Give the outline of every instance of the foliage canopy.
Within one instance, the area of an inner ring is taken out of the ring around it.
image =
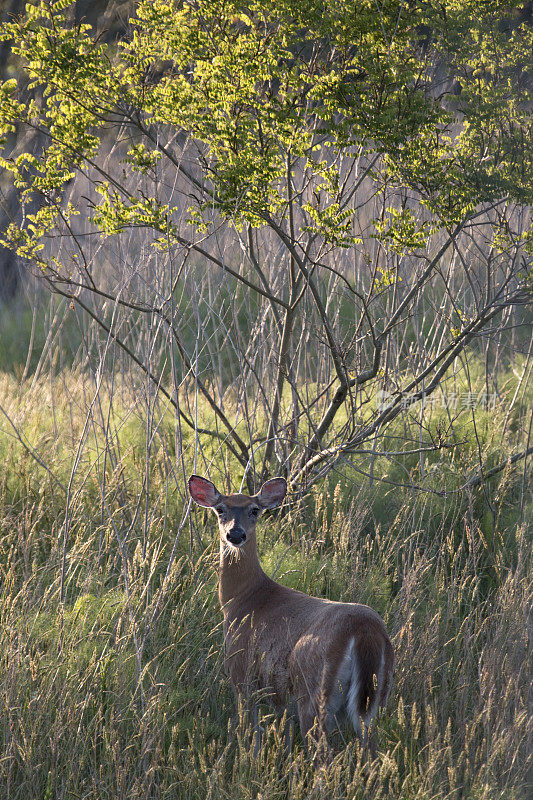
[[[251,2],[212,1],[187,3],[146,0],[137,5],[130,36],[115,46],[99,43],[89,25],[74,26],[68,22],[70,2],[60,1],[28,4],[26,17],[4,25],[2,39],[11,41],[21,77],[4,82],[1,92],[1,129],[5,140],[21,123],[37,129],[45,136],[41,152],[2,158],[2,167],[10,171],[25,203],[35,195],[44,197],[46,207],[10,230],[7,240],[27,255],[39,248],[41,237],[75,213],[75,207],[61,208],[58,200],[77,170],[90,170],[110,126],[125,121],[140,136],[129,149],[123,165],[128,172],[149,172],[162,154],[171,155],[161,131],[167,128],[193,139],[199,146],[198,206],[191,215],[191,224],[202,224],[202,209],[214,209],[236,224],[262,225],[288,216],[287,175],[297,162],[314,192],[302,192],[301,208],[309,228],[334,246],[353,241],[351,211],[342,201],[345,178],[335,164],[335,154],[347,151],[384,156],[383,181],[414,190],[441,225],[457,224],[481,203],[508,198],[529,204],[533,190],[529,59],[533,42],[533,29],[519,22],[520,3],[466,3],[340,2],[326,0]],[[115,232],[128,225],[147,225],[167,236],[173,229],[173,208],[125,189],[102,171],[94,223],[103,233]],[[397,237],[401,227],[391,224],[391,234]]]

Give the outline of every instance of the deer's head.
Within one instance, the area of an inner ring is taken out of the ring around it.
[[[264,484],[258,494],[251,496],[240,494],[222,495],[210,480],[194,475],[189,478],[188,484],[191,497],[199,505],[208,508],[212,508],[217,514],[221,540],[232,548],[240,548],[249,540],[255,537],[255,530],[257,519],[264,510],[275,508],[281,504],[286,495],[287,489],[287,484],[284,478],[279,477],[271,479]]]

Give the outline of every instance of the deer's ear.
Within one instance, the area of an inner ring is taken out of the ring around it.
[[[196,475],[192,475],[188,481],[189,491],[192,498],[196,503],[204,507],[212,507],[217,503],[220,498],[220,494],[212,482],[206,479]]]
[[[284,478],[278,477],[267,481],[262,487],[260,492],[256,497],[257,501],[263,508],[268,509],[274,508],[280,505],[283,501],[287,492],[287,483]]]

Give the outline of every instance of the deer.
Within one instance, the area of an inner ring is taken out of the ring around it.
[[[375,756],[376,752],[371,733],[372,724],[379,710],[385,706],[390,692],[394,665],[394,652],[383,621],[376,611],[365,605],[318,598],[284,586],[266,575],[259,562],[256,537],[256,524],[261,513],[281,505],[287,495],[287,481],[280,476],[268,480],[256,495],[221,494],[212,482],[193,474],[188,481],[190,496],[200,506],[214,510],[217,515],[220,537],[219,576],[219,599],[224,617],[225,668],[237,698],[246,702],[255,690],[264,690],[278,709],[296,710],[302,738],[306,747],[318,747],[320,743],[328,750],[327,737],[337,726],[348,722],[363,745]]]

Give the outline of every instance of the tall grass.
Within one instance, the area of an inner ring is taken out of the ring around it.
[[[421,467],[418,459],[377,460],[372,481],[359,474],[368,468],[368,456],[355,457],[350,471],[315,488],[303,503],[261,523],[260,544],[263,567],[280,581],[310,593],[373,605],[382,615],[393,638],[397,659],[394,692],[377,726],[379,758],[369,763],[353,740],[337,741],[332,764],[315,771],[298,735],[289,754],[283,744],[283,723],[266,704],[262,708],[263,737],[258,754],[252,750],[247,716],[236,707],[224,673],[221,617],[216,598],[217,545],[211,520],[201,512],[188,510],[182,475],[194,467],[223,473],[222,454],[182,434],[178,453],[174,418],[148,394],[104,381],[98,390],[80,371],[20,383],[7,373],[0,378],[0,405],[3,410],[0,437],[0,733],[0,798],[266,798],[361,798],[526,800],[531,767],[530,666],[528,623],[531,599],[530,519],[531,497],[522,462],[501,472],[489,483],[490,508],[483,488],[461,489],[465,476],[476,470],[479,443],[486,458],[494,447],[493,432],[506,421],[506,402],[490,413],[490,424],[478,414],[475,437],[468,411],[464,411],[462,456],[447,449]],[[519,445],[509,429],[508,452]],[[493,460],[507,456],[500,444]],[[405,475],[420,486],[414,493]],[[151,417],[142,411],[151,402]]]

